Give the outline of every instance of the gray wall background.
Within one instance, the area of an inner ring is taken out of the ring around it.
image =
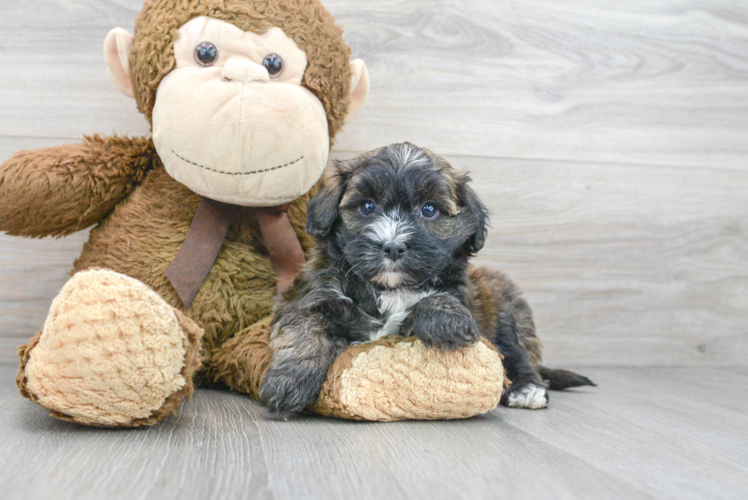
[[[581,366],[743,365],[748,351],[748,5],[737,0],[599,1],[528,0],[523,2],[386,0],[374,2],[330,0],[324,2],[344,27],[355,56],[366,59],[372,80],[371,98],[363,112],[338,137],[333,157],[346,157],[392,142],[408,140],[447,156],[457,166],[471,170],[477,188],[492,210],[492,232],[477,262],[505,270],[524,288],[546,347],[547,364]],[[101,49],[106,32],[119,25],[131,31],[142,0],[4,0],[0,26],[0,162],[17,150],[65,143],[91,133],[148,134],[148,127],[132,101],[117,92],[108,80]],[[88,233],[83,232],[61,240],[28,240],[0,235],[0,361],[15,362],[15,347],[39,329]]]

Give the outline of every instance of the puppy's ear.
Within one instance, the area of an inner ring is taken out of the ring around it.
[[[342,198],[347,182],[347,176],[344,172],[344,168],[343,163],[335,161],[334,164],[334,170],[332,174],[324,180],[319,190],[309,202],[307,210],[307,222],[306,229],[308,233],[315,236],[324,237],[328,235],[337,217],[339,204]]]
[[[459,203],[467,210],[472,221],[474,229],[469,242],[473,252],[477,252],[484,247],[487,234],[488,224],[488,211],[477,195],[469,184],[471,180],[468,175],[464,174],[458,177],[456,185],[456,192]]]

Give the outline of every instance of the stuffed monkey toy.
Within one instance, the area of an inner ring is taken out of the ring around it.
[[[54,300],[42,330],[18,351],[21,359],[17,382],[22,394],[46,408],[54,417],[87,425],[131,427],[155,424],[175,411],[196,385],[223,385],[256,397],[270,358],[267,343],[274,296],[288,288],[314,241],[305,232],[306,204],[325,167],[333,137],[364,105],[370,85],[363,61],[349,61],[350,50],[330,13],[316,0],[147,0],[136,22],[134,36],[119,28],[109,33],[103,50],[114,85],[133,99],[152,126],[152,137],[91,136],[76,144],[17,153],[0,166],[0,231],[26,237],[63,236],[95,225],[73,269],[72,276]],[[431,351],[413,339],[386,338],[376,343],[352,346],[334,363],[312,412],[339,417],[375,420],[461,418],[488,411],[498,403],[505,378],[499,354],[485,342],[458,352]]]

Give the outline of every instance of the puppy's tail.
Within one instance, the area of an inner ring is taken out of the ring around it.
[[[584,376],[567,370],[547,368],[541,365],[538,365],[537,369],[543,380],[547,384],[549,389],[554,390],[561,390],[572,387],[585,386],[595,386],[597,385],[588,378]]]

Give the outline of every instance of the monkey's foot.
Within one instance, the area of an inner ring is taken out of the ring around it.
[[[195,323],[173,308],[142,282],[110,270],[96,269],[77,273],[64,287],[53,303],[43,329],[26,345],[19,348],[21,362],[17,382],[22,394],[46,408],[57,418],[88,425],[126,427],[153,425],[177,409],[183,399],[194,392],[192,376],[200,366],[199,347],[203,332]]]
[[[490,411],[499,403],[506,379],[500,354],[487,340],[482,339],[477,344],[450,351],[428,348],[416,338],[385,337],[374,343],[350,345],[331,367],[314,408],[317,413],[335,417],[362,420],[391,421],[408,419],[427,420],[467,418]]]

